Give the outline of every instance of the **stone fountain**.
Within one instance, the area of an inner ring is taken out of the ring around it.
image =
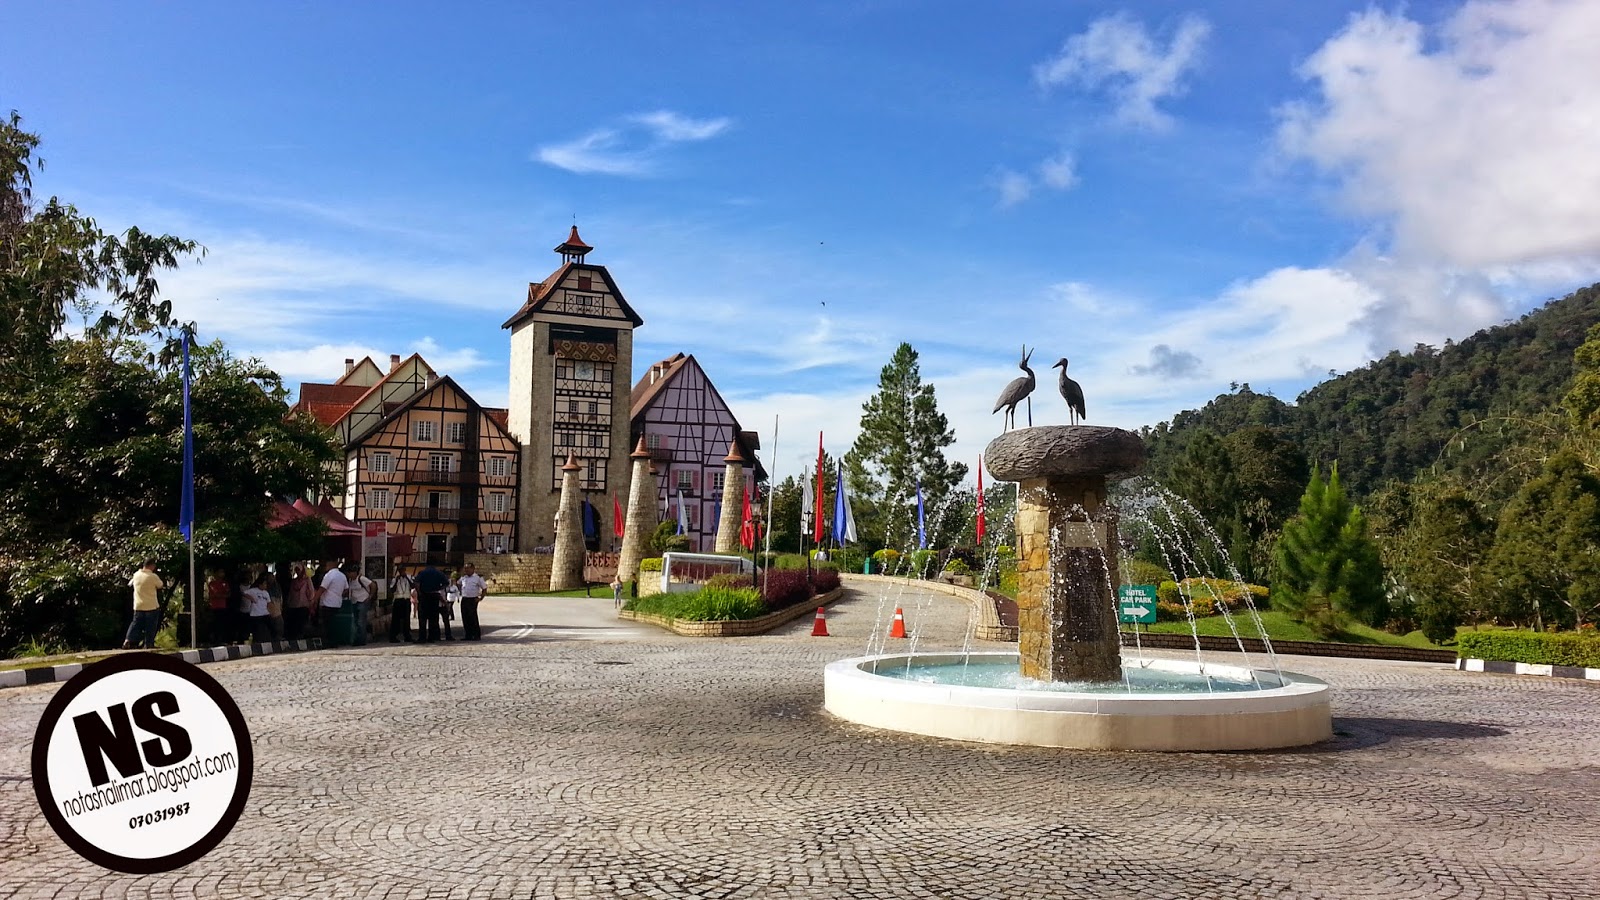
[[[1130,431],[1100,426],[1068,425],[1010,430],[990,443],[985,456],[993,478],[1019,484],[1017,515],[1019,644],[1018,653],[929,653],[868,656],[831,663],[825,671],[825,708],[840,718],[875,727],[963,740],[1070,748],[1183,751],[1257,749],[1305,745],[1331,737],[1327,684],[1301,675],[1195,660],[1145,659],[1124,665],[1113,586],[1119,584],[1117,510],[1107,502],[1107,481],[1139,470],[1145,455],[1142,439]]]

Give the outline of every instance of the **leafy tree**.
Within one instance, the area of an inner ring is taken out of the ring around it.
[[[1375,495],[1374,530],[1380,537],[1384,564],[1399,586],[1398,599],[1406,604],[1406,610],[1429,639],[1441,643],[1454,640],[1458,625],[1481,618],[1493,582],[1486,564],[1494,539],[1495,525],[1483,512],[1481,505],[1460,485],[1446,482],[1413,485],[1398,483]]]
[[[678,533],[678,524],[675,519],[660,522],[653,533],[651,540],[651,545],[658,555],[668,552],[686,552],[690,546],[688,536]]]
[[[1273,583],[1272,602],[1303,621],[1324,637],[1335,637],[1351,619],[1368,624],[1382,624],[1386,611],[1383,568],[1364,515],[1345,493],[1335,465],[1326,481],[1315,468],[1300,504],[1300,512],[1285,525],[1277,550],[1277,574]]]
[[[1600,609],[1600,481],[1572,451],[1560,451],[1547,462],[1541,475],[1526,484],[1501,514],[1489,563],[1496,580],[1497,609],[1503,616],[1544,626],[1547,622],[1580,626],[1593,620]]]
[[[174,576],[186,570],[186,549],[176,528],[181,493],[182,425],[180,374],[174,364],[178,344],[170,304],[160,299],[155,274],[196,248],[192,242],[130,230],[119,237],[104,234],[69,205],[52,198],[36,211],[30,194],[36,136],[22,132],[15,114],[0,129],[0,233],[0,423],[8,437],[0,446],[0,653],[30,639],[55,644],[104,646],[117,640],[129,604],[127,577],[140,560],[153,557],[164,572]],[[272,497],[325,487],[337,448],[316,422],[288,415],[285,391],[275,375],[256,362],[232,359],[219,345],[196,348],[193,399],[196,441],[196,554],[203,560],[282,560],[311,554],[320,536],[313,524],[274,531],[267,526]],[[62,334],[69,310],[94,318],[81,337]]]
[[[961,529],[956,515],[940,515],[950,494],[967,474],[966,464],[947,461],[942,450],[956,440],[945,416],[939,412],[933,386],[922,381],[917,353],[909,343],[901,343],[880,374],[879,390],[862,405],[861,432],[847,457],[847,477],[860,502],[856,510],[859,529],[863,518],[881,528],[881,540],[886,546],[901,547],[915,545],[915,489],[920,478],[931,543],[947,543]]]

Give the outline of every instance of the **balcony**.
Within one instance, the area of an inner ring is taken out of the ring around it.
[[[413,484],[458,485],[462,483],[462,472],[456,471],[442,471],[430,469],[418,469],[405,472],[407,482]]]
[[[655,462],[672,462],[675,457],[673,452],[670,448],[664,447],[648,448],[650,459]]]
[[[442,507],[424,506],[422,507],[408,507],[400,509],[401,517],[406,520],[418,521],[455,522],[462,518],[462,510],[454,507]]]

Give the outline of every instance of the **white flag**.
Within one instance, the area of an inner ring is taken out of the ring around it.
[[[802,490],[800,531],[802,537],[812,534],[812,519],[814,503],[813,491],[808,468],[804,468],[800,479]]]

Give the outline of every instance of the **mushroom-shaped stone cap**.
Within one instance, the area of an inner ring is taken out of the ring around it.
[[[630,455],[631,458],[648,458],[650,454],[647,448],[645,436],[641,436],[639,440],[636,448]]]
[[[561,467],[565,471],[575,471],[581,468],[577,463],[573,454],[570,451],[565,464]]]
[[[730,441],[730,446],[728,454],[723,460],[727,463],[740,463],[744,462],[744,458],[739,447],[737,440]]]
[[[992,441],[984,453],[989,474],[997,480],[1017,482],[1035,478],[1092,476],[1119,477],[1132,474],[1144,465],[1146,454],[1144,442],[1137,433],[1106,426],[1074,425],[1057,425],[1017,429],[1003,434]]]

